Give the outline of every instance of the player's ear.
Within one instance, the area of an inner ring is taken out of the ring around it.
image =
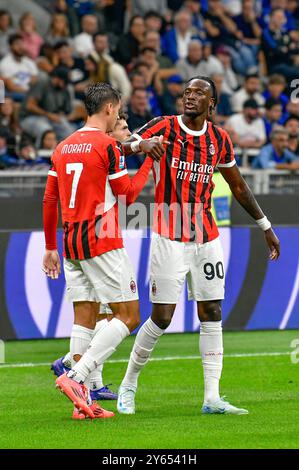
[[[108,115],[111,115],[113,108],[113,107],[112,103],[107,103],[106,106],[106,111]]]
[[[214,98],[211,98],[210,100],[209,107],[208,112],[209,110],[209,115],[211,115],[214,110],[216,106],[216,104]]]

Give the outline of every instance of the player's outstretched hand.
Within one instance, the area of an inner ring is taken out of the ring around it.
[[[45,273],[46,275],[52,279],[58,279],[58,277],[61,271],[61,266],[59,254],[57,250],[46,250],[46,251],[43,258],[43,264],[42,269]]]
[[[156,161],[160,161],[161,158],[165,152],[165,148],[164,145],[168,145],[170,142],[166,140],[163,139],[165,138],[161,135],[162,136],[155,136],[149,139],[145,139],[140,142],[140,150],[145,153],[149,155],[152,159]]]
[[[270,250],[270,253],[269,258],[272,260],[277,260],[280,255],[280,244],[279,240],[274,232],[272,228],[270,228],[264,232],[265,236],[266,242]]]

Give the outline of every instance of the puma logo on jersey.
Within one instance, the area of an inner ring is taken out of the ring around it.
[[[186,143],[188,143],[187,139],[186,141],[184,141],[180,140],[182,139],[177,139],[180,144],[184,147]]]

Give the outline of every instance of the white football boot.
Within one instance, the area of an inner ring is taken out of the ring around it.
[[[135,414],[135,398],[136,390],[124,386],[120,386],[118,393],[117,408],[118,412],[121,414]]]
[[[222,397],[216,401],[212,403],[204,403],[201,410],[202,414],[233,414],[237,415],[248,414],[248,410],[240,408],[238,408],[232,405],[228,402],[223,399],[226,397]]]

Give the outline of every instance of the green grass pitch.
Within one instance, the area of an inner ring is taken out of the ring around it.
[[[292,339],[299,338],[299,331],[285,331],[225,333],[225,360],[221,386],[222,392],[232,403],[249,409],[250,414],[241,416],[201,415],[200,410],[203,397],[203,379],[200,359],[192,357],[198,355],[198,334],[172,334],[163,336],[152,358],[169,358],[150,362],[141,375],[136,403],[138,412],[133,416],[116,415],[114,419],[78,422],[71,420],[72,405],[65,397],[56,391],[53,378],[48,365],[37,365],[33,367],[10,367],[10,363],[49,363],[68,351],[68,340],[58,340],[11,342],[6,343],[6,365],[0,368],[1,390],[0,413],[0,448],[163,448],[190,448],[194,449],[213,448],[299,448],[299,402],[298,398],[299,380],[299,365],[291,362],[290,356]],[[134,338],[128,338],[108,363],[104,366],[104,379],[106,383],[112,382],[115,388],[119,385],[125,371],[126,363]],[[116,402],[103,402],[108,409],[115,410]]]

